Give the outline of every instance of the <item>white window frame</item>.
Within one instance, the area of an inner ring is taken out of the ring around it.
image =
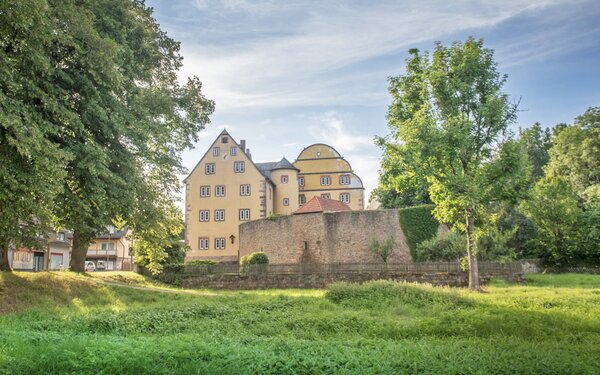
[[[350,185],[351,180],[350,175],[346,174],[347,175],[340,175],[339,180],[340,185]]]
[[[209,246],[210,240],[209,242],[209,237],[199,237],[198,240],[198,246],[199,250],[209,250]]]
[[[206,163],[205,166],[205,174],[209,175],[210,174],[215,174],[216,172],[216,164],[214,163]]]
[[[251,185],[249,184],[241,184],[240,187],[240,196],[250,196],[251,194]]]
[[[237,154],[237,147],[233,146],[230,149],[230,155],[232,156],[236,156]]]
[[[200,210],[199,213],[199,221],[202,222],[209,222],[210,220],[210,210]]]
[[[320,177],[320,185],[323,186],[327,186],[331,185],[331,176],[327,175],[324,175]]]
[[[305,178],[303,177],[299,177],[298,180],[298,185],[302,187],[305,186]]]
[[[225,238],[215,238],[214,245],[215,250],[223,250],[225,249],[225,245],[226,243]]]
[[[210,197],[211,195],[211,187],[210,185],[200,186],[200,197]]]
[[[331,199],[331,194],[329,193],[324,193],[320,195],[322,196],[320,197],[327,199]]]
[[[299,197],[299,205],[304,205],[306,202],[306,196],[304,194],[300,194]]]
[[[243,161],[234,161],[234,172],[237,173],[244,173],[245,171],[245,162]]]
[[[216,185],[215,188],[215,196],[218,197],[224,197],[226,193],[225,185]]]
[[[283,205],[285,206],[289,206],[289,198],[283,198]]]
[[[250,219],[250,209],[240,209],[239,212],[239,220],[242,221],[249,221]]]
[[[214,221],[225,221],[225,210],[223,209],[215,209],[214,214]]]
[[[217,157],[220,156],[220,147],[213,147],[213,156]]]
[[[287,175],[282,175],[281,178],[281,183],[283,184],[287,184],[289,180],[289,176]]]
[[[339,197],[339,201],[344,203],[349,204],[350,202],[350,193],[340,193]],[[346,197],[346,199],[343,198]]]

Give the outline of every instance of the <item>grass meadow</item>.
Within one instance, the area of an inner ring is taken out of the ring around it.
[[[475,294],[462,289],[379,281],[362,285],[336,284],[325,290],[211,291],[184,291],[160,285],[161,291],[136,289],[107,284],[113,282],[155,287],[155,283],[138,275],[127,273],[106,273],[89,276],[66,273],[0,273],[0,374],[315,374],[319,373],[370,374],[600,374],[600,275],[532,275],[525,285],[496,281],[486,287],[486,293]]]

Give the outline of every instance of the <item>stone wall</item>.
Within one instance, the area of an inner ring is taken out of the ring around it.
[[[397,210],[374,210],[372,211],[352,211],[329,213],[317,213],[285,216],[272,220],[265,219],[248,222],[240,225],[240,257],[256,251],[263,251],[268,254],[270,264],[319,263],[374,263],[381,262],[381,257],[368,251],[372,239],[383,241],[393,235],[397,245],[387,262],[392,263],[407,263],[412,261],[409,248],[401,228]]]
[[[189,277],[182,279],[182,286],[188,288],[200,288],[233,290],[276,289],[300,288],[317,289],[325,288],[330,284],[343,281],[361,283],[372,280],[389,280],[424,283],[440,286],[449,286],[460,287],[468,285],[468,274],[464,272],[432,273],[414,272],[388,272],[386,273],[354,273],[336,274],[332,273],[312,274],[275,274],[253,275],[227,274],[217,274]],[[525,281],[523,273],[517,272],[497,272],[479,275],[481,282],[485,283],[492,278],[500,277],[516,282]]]

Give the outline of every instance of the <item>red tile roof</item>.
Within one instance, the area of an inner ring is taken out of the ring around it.
[[[301,208],[294,212],[294,214],[300,214],[322,212],[330,212],[347,211],[351,211],[351,208],[346,204],[342,202],[336,200],[319,197],[315,196],[303,205]]]

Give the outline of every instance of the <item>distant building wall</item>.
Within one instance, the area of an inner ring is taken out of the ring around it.
[[[379,256],[370,252],[368,247],[373,239],[383,241],[393,235],[397,245],[387,262],[392,263],[404,263],[413,261],[400,224],[397,210],[376,210],[374,211],[353,211],[329,213],[317,213],[285,216],[274,220],[256,220],[240,225],[240,257],[256,251],[265,251],[268,255],[271,264],[310,263],[372,263],[383,262]]]

